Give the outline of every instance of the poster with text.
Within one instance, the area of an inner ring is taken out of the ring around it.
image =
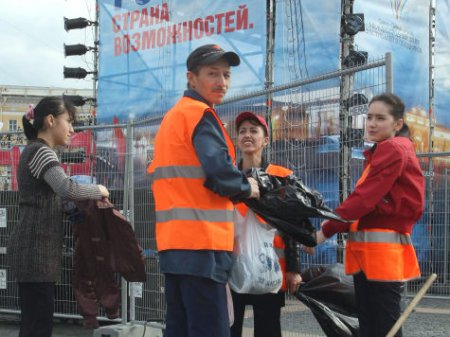
[[[100,14],[98,104],[97,119],[98,123],[111,123],[115,115],[121,121],[161,115],[181,96],[186,87],[186,59],[190,52],[200,45],[209,44],[217,44],[227,51],[232,50],[241,56],[241,66],[232,69],[232,80],[228,95],[262,89],[264,84],[266,38],[265,2],[257,0],[230,0],[226,1],[204,0],[170,0],[165,1],[145,0],[99,0],[99,9]]]

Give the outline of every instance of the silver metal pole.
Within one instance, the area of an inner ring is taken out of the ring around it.
[[[339,201],[342,202],[347,198],[350,190],[350,177],[349,166],[351,155],[351,150],[346,141],[348,131],[350,124],[348,109],[346,102],[350,96],[353,84],[353,73],[349,73],[341,77],[340,92],[340,144],[339,169],[340,167],[339,176]],[[349,54],[353,44],[354,37],[345,33],[344,27],[341,27],[341,56],[340,69],[344,68],[343,61]],[[342,16],[350,15],[353,11],[353,0],[342,0]]]
[[[132,140],[129,136],[131,133],[131,123],[132,122],[128,121],[126,131],[126,146],[125,165],[124,174],[123,209],[124,215],[129,221],[130,197],[130,183],[131,185],[130,176],[132,173],[132,157],[131,153],[132,145]],[[128,304],[128,282],[123,278],[121,278],[121,282],[122,286],[121,289],[122,323],[127,322]]]
[[[229,97],[225,99],[219,104],[217,106],[252,98],[270,93],[282,91],[294,88],[299,87],[318,82],[340,77],[345,76],[349,74],[353,74],[367,70],[377,68],[386,65],[386,61],[383,59],[378,61],[356,66],[351,68],[341,69],[324,74],[295,81],[285,84],[274,86],[269,89],[260,90],[251,92],[241,95],[237,95]],[[139,122],[154,122],[156,123],[163,119],[160,117],[151,117],[151,118],[142,120]]]
[[[94,103],[93,103],[95,111],[96,114],[96,112],[98,104],[97,103],[97,92],[98,70],[98,62],[99,34],[99,7],[98,0],[96,0],[95,5],[96,6],[95,11],[94,37],[94,48],[93,52],[94,58],[94,62],[93,83],[93,93]]]
[[[416,153],[417,158],[418,157],[437,157],[450,156],[450,151],[447,151],[443,152],[438,152]]]
[[[266,67],[265,72],[266,74],[265,89],[269,89],[273,87],[274,82],[273,78],[274,70],[275,26],[276,4],[276,0],[267,0],[267,29],[266,52]],[[270,162],[272,153],[270,144],[272,143],[272,127],[271,123],[272,107],[272,103],[273,97],[272,92],[268,91],[266,95],[266,114],[265,118],[269,129],[269,145],[266,150],[266,156],[268,161]]]
[[[430,130],[429,135],[429,152],[433,152],[433,145],[434,123],[434,80],[435,58],[435,47],[436,25],[435,26],[436,18],[436,5],[435,0],[430,0],[429,17],[429,126]],[[430,161],[431,166],[433,161]]]
[[[94,36],[94,48],[93,52],[94,60],[93,85],[93,91],[92,96],[94,99],[93,104],[93,108],[96,116],[97,112],[97,87],[98,73],[97,75],[98,67],[98,50],[99,42],[98,44],[99,32],[99,10],[98,0],[95,0],[95,13]],[[90,174],[92,178],[96,174],[95,169],[96,171],[96,158],[93,154],[95,153],[95,135],[94,130],[87,130],[90,134],[90,146],[91,154],[90,159],[91,163],[90,168]],[[95,124],[96,119],[91,117],[90,123],[91,125]]]
[[[445,170],[445,176],[444,199],[444,254],[444,261],[443,280],[444,284],[447,284],[448,278],[448,262],[449,264],[448,258],[449,254],[448,253],[449,245],[448,247],[449,237],[449,229],[450,225],[449,220],[449,213],[450,209],[449,204],[450,203],[449,198],[449,178],[448,180],[450,170],[447,167]]]
[[[434,57],[435,35],[435,9],[436,5],[435,0],[430,0],[429,17],[429,136],[428,153],[433,153],[434,118]],[[434,203],[433,182],[434,174],[433,159],[431,156],[428,160],[427,191],[428,218],[429,220],[428,224],[429,228],[433,229],[434,221]],[[433,261],[433,256],[431,258]],[[433,253],[432,249],[431,253]]]
[[[393,61],[392,54],[389,52],[385,54],[385,69],[386,75],[385,73],[386,79],[386,92],[389,93],[393,93],[394,87],[393,83],[394,79],[393,74]]]
[[[127,209],[128,219],[134,231],[135,216],[134,218],[135,211],[134,213],[134,165],[133,154],[134,145],[133,147],[134,133],[134,128],[132,125],[132,119],[127,128],[127,145],[126,149],[127,149],[126,155],[128,163],[128,185],[124,187],[129,190],[128,201],[128,205]],[[129,294],[130,298],[130,320],[133,321],[135,320],[135,294],[134,287],[136,284],[130,286],[131,293]]]
[[[354,72],[350,72],[340,77],[340,99],[339,122],[340,135],[339,168],[339,202],[341,203],[346,199],[350,192],[350,173],[351,149],[348,143],[347,139],[349,127],[351,124],[347,103],[352,91]],[[345,67],[344,62],[345,58],[348,56],[353,46],[354,37],[346,33],[343,25],[341,25],[340,32],[341,41],[340,62],[340,67],[341,71]],[[353,13],[353,0],[341,0],[341,14],[344,19],[348,15]],[[343,262],[343,245],[344,239],[342,234],[339,234],[337,238],[337,262]]]

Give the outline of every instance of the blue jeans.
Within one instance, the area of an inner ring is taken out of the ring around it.
[[[166,316],[166,326],[165,337],[229,337],[230,333],[225,284],[216,282],[207,278],[185,275],[165,274],[165,293],[167,309]]]

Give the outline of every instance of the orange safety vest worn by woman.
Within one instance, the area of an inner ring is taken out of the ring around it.
[[[324,224],[322,230],[327,238],[337,232],[349,231],[346,249],[346,270],[348,274],[355,274],[362,270],[366,276],[368,280],[381,281],[404,281],[421,276],[419,266],[410,235],[413,226],[423,212],[424,198],[424,182],[420,167],[418,163],[410,140],[404,137],[396,137],[377,144],[376,149],[365,150],[366,162],[366,167],[356,185],[355,190],[335,212],[345,219],[359,219],[350,225],[341,223],[331,220]],[[374,150],[377,155],[374,159]]]
[[[409,233],[402,234],[393,230],[383,229],[368,229],[358,230],[359,221],[357,220],[350,225],[345,252],[345,269],[347,274],[357,274],[362,270],[368,279],[372,280],[387,281],[406,281],[420,276],[420,271],[414,248]],[[365,180],[369,173],[370,169],[370,163],[366,167],[356,185],[357,186]]]
[[[233,251],[233,205],[229,198],[218,195],[204,186],[206,178],[192,143],[192,139],[195,128],[206,111],[210,112],[217,120],[222,129],[230,156],[235,162],[235,152],[233,144],[216,113],[206,104],[188,97],[183,97],[174,107],[167,112],[155,139],[155,159],[147,170],[152,176],[155,201],[156,221],[156,237],[157,247],[159,251],[175,249]],[[164,128],[164,120],[170,125],[176,125],[178,128]]]
[[[281,289],[283,291],[287,291],[286,272],[285,245],[285,243],[279,232],[277,231],[274,238],[273,245],[279,259],[279,263],[282,271],[283,277]],[[265,171],[270,174],[281,177],[286,177],[292,174],[294,172],[279,165],[269,164]],[[249,209],[248,206],[243,203],[237,203],[235,206],[238,212],[245,218],[246,215]],[[259,222],[263,224],[268,224],[263,218],[256,214],[255,215]]]

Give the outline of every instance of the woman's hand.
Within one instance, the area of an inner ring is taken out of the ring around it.
[[[259,199],[260,195],[260,193],[258,183],[253,177],[249,177],[247,178],[251,188],[251,193],[249,197],[250,198],[252,198]]]
[[[99,189],[102,196],[103,197],[109,197],[109,192],[107,188],[105,186],[101,185],[97,185]]]
[[[320,223],[320,227],[322,228],[323,226],[328,220],[325,220]]]
[[[310,247],[303,245],[302,244],[301,248],[306,254],[310,255],[314,255],[315,253],[315,249],[314,247]]]
[[[287,272],[286,271],[286,275],[287,289],[288,290],[290,294],[295,294],[297,291],[302,281],[302,279],[299,273]]]
[[[323,233],[322,229],[318,230],[320,231],[316,231],[316,240],[317,244],[321,244],[322,243],[327,239]]]

